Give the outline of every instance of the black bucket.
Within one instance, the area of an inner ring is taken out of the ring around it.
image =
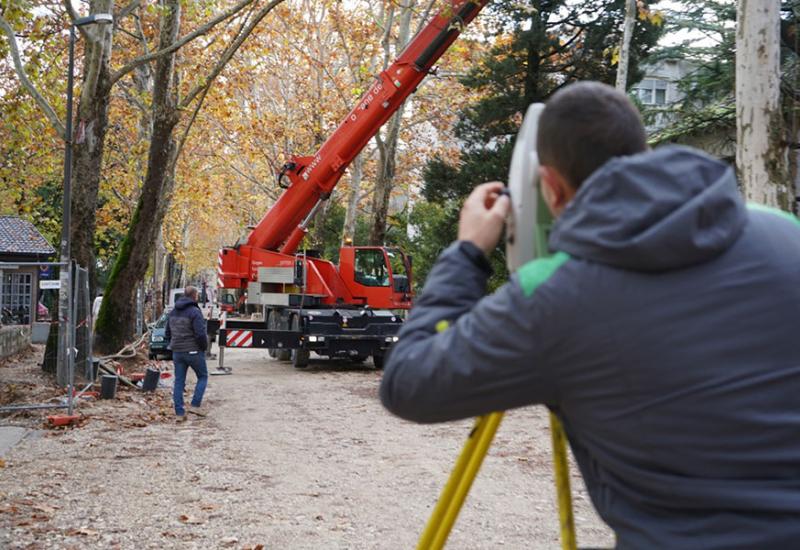
[[[161,373],[158,369],[148,368],[146,371],[144,379],[143,378],[142,389],[144,391],[153,391],[157,388]]]
[[[118,377],[114,375],[103,375],[101,379],[101,391],[100,395],[101,399],[114,399],[115,397]]]
[[[87,379],[94,381],[96,381],[100,370],[100,363],[99,359],[98,359],[93,356],[91,360],[90,365],[87,369]]]

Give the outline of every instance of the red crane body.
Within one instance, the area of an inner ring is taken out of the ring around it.
[[[449,0],[448,4],[417,34],[390,67],[382,73],[314,156],[293,156],[284,166],[277,180],[282,183],[285,177],[290,181],[284,192],[248,236],[246,243],[220,251],[218,274],[221,288],[248,288],[255,281],[259,281],[260,268],[297,268],[297,262],[301,260],[304,279],[300,293],[317,297],[317,304],[367,306],[372,308],[407,309],[411,304],[410,280],[402,281],[393,270],[393,264],[398,265],[394,250],[377,247],[342,247],[339,267],[328,261],[295,254],[306,232],[306,228],[321,201],[326,200],[349,164],[388,119],[415,90],[437,60],[489,0]],[[389,279],[377,283],[364,276],[360,267],[362,261],[379,262],[382,253]],[[279,291],[289,293],[299,290],[285,283]],[[406,277],[410,277],[410,266],[403,255]]]

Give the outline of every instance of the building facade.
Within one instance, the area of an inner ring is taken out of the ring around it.
[[[29,221],[15,216],[0,216],[0,260],[4,265],[0,266],[0,325],[30,325],[37,321],[49,321],[49,310],[41,302],[40,279],[56,277],[58,272],[51,266],[23,265],[29,263],[52,261],[56,251]]]

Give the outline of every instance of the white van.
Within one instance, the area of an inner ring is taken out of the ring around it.
[[[177,288],[170,290],[166,310],[171,311],[174,307],[177,300],[184,296],[184,288]]]

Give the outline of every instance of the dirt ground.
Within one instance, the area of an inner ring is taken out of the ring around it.
[[[0,417],[0,425],[25,425],[33,430],[5,456],[0,471],[0,548],[70,548],[413,549],[469,431],[473,421],[424,426],[404,422],[384,412],[376,396],[381,374],[370,366],[312,360],[311,368],[301,372],[256,350],[226,350],[226,365],[234,367],[233,376],[211,376],[206,399],[210,416],[175,425],[169,407],[169,388],[158,389],[155,396],[124,389],[114,401],[85,402],[78,410],[85,416],[78,428],[44,431],[41,415]],[[541,407],[508,413],[449,539],[448,549],[559,548],[547,415]],[[578,474],[572,475],[579,546],[612,547],[614,537],[592,510]]]

